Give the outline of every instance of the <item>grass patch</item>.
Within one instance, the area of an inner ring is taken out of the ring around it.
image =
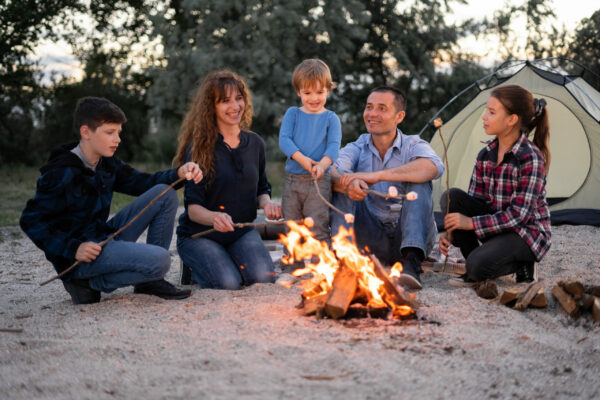
[[[18,225],[20,216],[28,199],[32,198],[35,193],[36,182],[39,176],[38,168],[34,167],[20,166],[4,166],[0,168],[0,203],[0,226],[13,226]],[[285,168],[283,162],[269,162],[267,165],[267,176],[273,188],[273,197],[281,198],[285,178]],[[119,211],[133,200],[134,197],[119,193],[114,193],[113,200],[111,204],[111,214]],[[166,165],[146,164],[131,164],[142,171],[152,172],[170,168]],[[178,195],[180,200],[180,204],[183,204],[183,190],[179,190]]]

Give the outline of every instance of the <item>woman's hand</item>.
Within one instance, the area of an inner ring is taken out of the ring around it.
[[[459,213],[448,213],[444,218],[444,226],[447,231],[451,232],[454,230],[474,230],[474,226],[473,223],[472,218]]]
[[[203,176],[202,171],[197,163],[193,162],[187,162],[178,169],[177,173],[179,178],[183,178],[184,177],[188,180],[193,180],[197,184],[202,180]]]
[[[440,235],[439,242],[439,248],[441,253],[445,256],[447,256],[451,243],[448,238],[448,234],[443,234],[445,235]]]
[[[221,212],[216,212],[213,221],[213,228],[220,232],[227,232],[234,231],[235,227],[234,227],[232,218],[229,214]]]
[[[270,220],[277,220],[282,218],[282,210],[280,205],[275,203],[269,202],[265,204],[263,209],[265,214],[265,217]]]

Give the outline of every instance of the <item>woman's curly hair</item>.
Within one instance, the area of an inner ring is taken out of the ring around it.
[[[218,138],[219,132],[216,119],[216,104],[224,99],[232,89],[237,89],[243,98],[245,105],[240,124],[240,129],[247,130],[251,127],[253,112],[251,95],[247,85],[240,76],[229,70],[220,70],[209,73],[198,88],[180,129],[178,140],[178,148],[172,164],[176,166],[183,164],[186,159],[186,153],[190,148],[190,160],[199,164],[210,183],[214,174],[214,148]]]

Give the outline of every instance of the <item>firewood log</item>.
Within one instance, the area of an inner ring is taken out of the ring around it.
[[[571,294],[574,300],[578,300],[582,299],[585,292],[584,286],[578,281],[573,280],[568,282],[562,281],[558,281],[558,285],[562,287],[567,293]]]
[[[540,288],[542,288],[540,283],[535,282],[530,284],[526,290],[523,294],[519,296],[515,305],[514,308],[520,311],[524,311],[535,297],[538,293]]]
[[[594,301],[592,307],[592,316],[595,322],[600,322],[600,298],[594,296]]]
[[[511,303],[516,301],[518,297],[524,293],[528,286],[527,284],[518,284],[508,288],[504,290],[499,301],[501,305],[511,306],[510,302]]]
[[[304,314],[308,316],[309,315],[317,314],[319,311],[324,309],[326,300],[327,300],[328,294],[324,293],[304,300],[304,304],[303,309]]]
[[[355,295],[357,289],[358,281],[356,274],[348,267],[342,264],[336,273],[332,285],[332,287],[327,298],[325,306],[325,311],[327,315],[334,319],[337,319],[343,316],[346,312],[351,302]]]
[[[544,288],[540,285],[540,287],[534,298],[532,300],[529,305],[531,307],[539,308],[543,308],[547,307],[547,300]]]
[[[379,279],[383,281],[384,288],[386,295],[383,301],[389,301],[399,306],[404,305],[409,305],[413,310],[419,307],[418,302],[406,293],[403,288],[397,286],[392,283],[380,262],[375,255],[370,255],[371,260],[373,261],[375,274]]]
[[[564,291],[562,287],[556,284],[552,290],[552,294],[558,301],[567,314],[573,318],[579,317],[580,313],[580,309],[570,295]]]
[[[586,288],[586,293],[587,293],[596,297],[600,297],[600,286],[591,286]]]

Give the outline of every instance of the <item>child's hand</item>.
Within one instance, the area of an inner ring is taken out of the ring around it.
[[[311,175],[318,180],[320,180],[324,175],[324,171],[323,167],[319,164],[318,163],[314,165],[313,165],[310,172],[311,172]]]
[[[308,157],[302,154],[300,151],[297,151],[290,157],[294,160],[300,164],[304,169],[310,173],[312,169],[313,165],[317,164],[315,161]]]
[[[101,252],[102,248],[99,244],[95,242],[90,241],[86,242],[80,244],[76,252],[75,257],[76,260],[82,262],[90,262],[96,259]]]
[[[188,162],[183,165],[177,171],[179,178],[183,178],[184,177],[188,180],[193,180],[197,184],[202,180],[203,176],[202,171],[197,163],[193,162]]]

